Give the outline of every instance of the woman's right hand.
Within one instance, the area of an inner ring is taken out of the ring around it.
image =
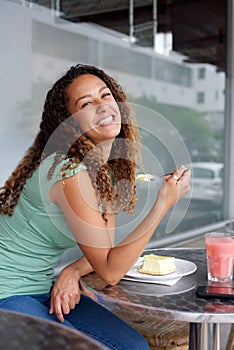
[[[80,276],[79,271],[75,268],[75,264],[71,264],[63,269],[57,279],[54,285],[51,293],[50,308],[50,314],[56,313],[57,318],[60,322],[64,322],[64,314],[69,314],[71,310],[75,308],[76,304],[78,304],[80,300],[80,290],[78,281]]]
[[[93,271],[93,269],[87,260],[83,255],[82,257],[68,265],[62,270],[57,278],[52,290],[51,294],[50,309],[50,314],[55,313],[59,321],[62,322],[64,321],[64,314],[69,314],[72,309],[79,303],[81,294],[80,290],[79,281],[80,277],[84,276],[89,273]]]

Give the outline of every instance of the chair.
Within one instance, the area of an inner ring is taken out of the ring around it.
[[[47,349],[66,350],[78,349],[87,350],[91,349],[94,350],[107,350],[107,348],[100,343],[80,332],[76,331],[64,326],[61,324],[36,317],[1,309],[0,312],[0,349],[15,350],[23,349],[26,350],[49,350]]]
[[[226,347],[226,350],[234,350],[234,324],[232,324],[229,335]]]
[[[141,315],[132,312],[120,310],[112,310],[117,316],[121,318],[135,329],[146,338],[151,350],[189,350],[189,323],[171,320],[165,320],[153,318],[149,316]]]

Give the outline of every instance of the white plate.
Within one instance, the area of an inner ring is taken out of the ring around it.
[[[185,276],[191,274],[196,271],[197,267],[193,262],[175,258],[176,271],[167,275],[163,276],[156,276],[148,274],[143,274],[137,271],[137,270],[142,263],[144,257],[140,257],[134,266],[126,273],[126,277],[130,277],[135,279],[136,280],[141,280],[149,283],[152,282],[157,282],[163,283],[163,281],[165,281]]]

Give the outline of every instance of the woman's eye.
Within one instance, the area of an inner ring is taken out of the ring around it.
[[[84,103],[81,105],[81,108],[83,108],[91,104],[91,101],[88,101]]]
[[[102,99],[103,98],[111,96],[111,93],[109,92],[105,93],[102,95]]]

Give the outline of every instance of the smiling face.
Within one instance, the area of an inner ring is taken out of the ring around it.
[[[101,79],[94,75],[88,74],[84,74],[74,79],[74,81],[66,88],[67,106],[68,112],[73,115],[81,130],[96,144],[110,140],[113,140],[119,134],[121,127],[121,115],[117,104],[110,90]]]

